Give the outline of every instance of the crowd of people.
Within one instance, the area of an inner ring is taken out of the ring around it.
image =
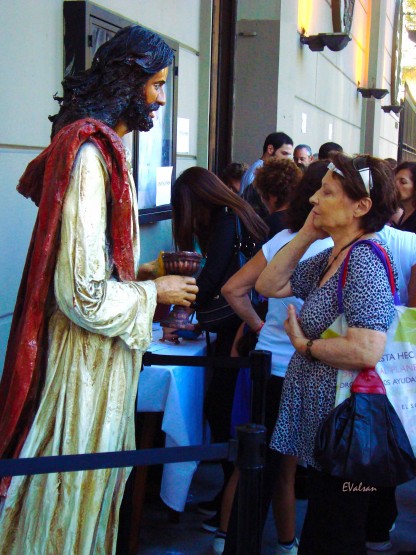
[[[197,277],[158,276],[158,261],[139,266],[139,233],[136,194],[130,165],[121,138],[131,130],[150,131],[155,111],[166,102],[163,88],[174,53],[160,37],[135,25],[121,30],[97,51],[90,70],[64,79],[59,113],[53,117],[52,144],[27,167],[18,189],[40,207],[16,305],[0,391],[2,457],[31,457],[134,449],[133,413],[142,354],[149,345],[156,303],[195,306],[198,315],[210,301],[225,301],[218,309],[223,316],[210,329],[216,333],[215,355],[238,355],[249,345],[272,352],[272,375],[267,385],[266,414],[267,451],[262,514],[263,522],[271,503],[278,536],[277,555],[365,555],[367,549],[382,551],[391,548],[390,533],[397,515],[394,487],[345,494],[341,479],[325,474],[315,457],[314,442],[319,425],[334,407],[337,370],[373,367],[383,354],[386,333],[394,315],[394,303],[384,266],[369,245],[384,245],[403,304],[416,307],[416,163],[384,160],[368,155],[349,157],[338,143],[324,143],[316,156],[308,144],[296,145],[288,134],[278,131],[266,136],[261,157],[250,166],[236,161],[225,168],[221,179],[206,169],[193,166],[182,173],[172,186],[172,233],[176,249],[202,253],[203,268]],[[0,484],[0,554],[112,554],[116,548],[118,513],[129,469],[112,469],[3,478]],[[199,508],[213,515],[203,528],[214,532],[213,554],[236,555],[236,527],[235,494],[240,476],[230,461],[223,461],[224,480],[219,495]],[[215,370],[207,389],[204,409],[214,442],[230,438],[238,370]],[[309,486],[308,507],[300,541],[295,536],[295,478],[300,464],[307,467]],[[349,260],[342,301],[348,327],[345,336],[322,338],[322,334],[338,316],[337,280],[349,248],[358,243]]]
[[[309,145],[301,144],[293,148],[292,138],[279,131],[266,137],[262,156],[242,174],[241,185],[232,189],[255,208],[269,227],[268,239],[244,265],[225,282],[221,291],[240,319],[229,354],[238,355],[243,335],[255,335],[256,349],[272,351],[272,376],[268,382],[266,406],[267,455],[262,513],[263,523],[271,501],[278,536],[277,555],[331,555],[366,554],[368,548],[376,552],[391,548],[390,532],[397,517],[395,488],[379,488],[371,495],[345,495],[342,491],[342,482],[324,473],[314,457],[314,442],[319,425],[334,407],[337,375],[337,368],[361,368],[375,365],[383,353],[386,332],[394,316],[394,303],[386,273],[380,261],[365,244],[358,245],[350,259],[343,301],[349,326],[346,336],[333,341],[319,338],[338,315],[337,288],[339,272],[349,248],[364,238],[384,245],[393,265],[402,303],[415,307],[416,263],[414,226],[416,201],[415,177],[416,163],[406,162],[399,164],[369,156],[347,156],[340,145],[333,142],[322,144],[316,156]],[[224,485],[217,497],[198,506],[202,513],[212,515],[201,525],[205,530],[214,531],[213,554],[236,554],[236,513],[232,508],[238,481],[238,470],[232,473],[225,476]],[[300,540],[295,537],[295,482],[297,470],[307,466],[308,508]],[[225,169],[224,176],[232,169],[241,168],[243,164],[233,163]],[[230,405],[221,407],[227,415],[232,403],[230,395]]]

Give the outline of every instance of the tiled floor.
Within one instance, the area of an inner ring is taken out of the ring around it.
[[[205,517],[196,513],[196,503],[211,498],[219,488],[222,476],[219,465],[212,463],[201,464],[194,478],[189,497],[189,502],[185,512],[180,515],[179,523],[170,521],[168,512],[157,494],[153,493],[146,503],[140,539],[140,547],[138,555],[210,555],[213,535],[202,530],[201,524]],[[399,509],[399,516],[396,522],[396,528],[392,535],[393,549],[383,552],[387,555],[394,555],[401,550],[416,549],[416,480],[400,486],[397,490]],[[270,512],[264,533],[263,548],[262,555],[273,555],[276,538],[276,533]],[[297,503],[297,531],[300,532],[306,508],[306,501],[300,500]],[[375,555],[375,552],[369,551],[369,555]]]

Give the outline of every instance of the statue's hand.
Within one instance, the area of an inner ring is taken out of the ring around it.
[[[164,304],[174,304],[184,306],[190,306],[195,301],[198,290],[195,278],[186,276],[167,275],[156,279],[155,280],[157,291],[157,302]]]

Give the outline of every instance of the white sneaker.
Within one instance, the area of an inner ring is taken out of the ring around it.
[[[223,533],[220,535],[216,535],[214,538],[212,546],[212,554],[215,555],[222,555],[225,547],[225,536]]]
[[[299,543],[297,538],[295,538],[295,542],[293,546],[291,548],[287,548],[284,546],[278,543],[276,550],[273,555],[297,555],[298,551],[298,547]]]
[[[381,552],[386,551],[392,548],[392,543],[389,538],[389,540],[381,542],[366,542],[366,547],[367,549],[372,551]],[[395,529],[396,526],[394,521],[388,533],[392,533]]]
[[[388,540],[389,541],[379,542],[366,542],[366,548],[369,550],[378,552],[382,552],[390,550],[392,547],[392,542]]]

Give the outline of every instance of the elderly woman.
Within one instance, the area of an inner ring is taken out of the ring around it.
[[[343,481],[324,474],[314,457],[314,442],[319,425],[334,407],[337,376],[337,369],[358,369],[375,366],[384,350],[386,332],[394,317],[394,303],[386,273],[382,264],[368,245],[361,244],[353,250],[349,263],[347,277],[343,293],[343,306],[348,325],[347,336],[320,340],[321,335],[338,316],[337,285],[341,266],[349,248],[360,239],[378,240],[374,235],[390,218],[397,208],[396,193],[391,169],[384,161],[368,156],[362,156],[351,159],[340,153],[334,153],[321,187],[311,198],[313,208],[304,225],[294,239],[276,254],[257,280],[256,287],[264,296],[281,298],[293,295],[305,300],[298,319],[293,305],[289,305],[286,331],[295,350],[286,374],[280,411],[270,446],[281,453],[298,457],[309,465],[310,477],[309,503],[298,551],[299,555],[366,555],[365,526],[370,494],[362,492],[346,493],[343,489]],[[333,239],[334,246],[303,262],[297,263],[313,242],[329,235]]]

